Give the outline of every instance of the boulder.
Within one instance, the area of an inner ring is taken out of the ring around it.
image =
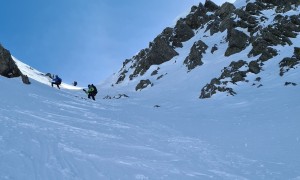
[[[21,78],[22,76],[22,82],[25,84],[31,84],[27,75],[23,75],[22,73]]]
[[[204,6],[209,12],[213,12],[219,9],[220,7],[210,0],[206,0]]]
[[[220,17],[222,19],[224,19],[232,13],[233,13],[236,8],[235,7],[233,4],[226,2],[220,7],[221,8],[216,11],[216,15]]]

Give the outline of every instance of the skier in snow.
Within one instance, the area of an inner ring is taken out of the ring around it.
[[[59,85],[61,84],[62,80],[60,77],[59,78],[57,74],[51,83],[52,88],[54,83],[56,86],[57,84],[58,89],[60,89]]]
[[[97,93],[98,92],[96,87],[92,84],[90,85],[89,83],[88,88],[88,90],[83,89],[83,91],[87,94],[89,99],[92,98],[94,101],[95,99],[95,97]]]

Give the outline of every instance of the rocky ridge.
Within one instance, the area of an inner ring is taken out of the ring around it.
[[[231,85],[240,82],[247,82],[247,75],[252,74],[257,75],[257,82],[262,78],[259,75],[267,61],[271,61],[279,54],[278,49],[273,48],[279,46],[293,46],[292,39],[299,38],[300,26],[300,15],[289,15],[289,11],[297,11],[300,5],[300,1],[296,0],[287,1],[283,0],[261,0],[251,1],[247,0],[244,6],[237,8],[232,4],[227,2],[220,6],[209,0],[207,0],[204,5],[201,3],[197,6],[193,6],[189,14],[184,18],[180,18],[173,28],[169,27],[165,28],[153,41],[149,43],[149,47],[142,50],[135,56],[124,61],[123,66],[117,75],[118,77],[115,84],[121,84],[126,78],[130,81],[138,77],[143,79],[136,85],[136,91],[148,87],[156,85],[152,82],[144,75],[153,65],[158,66],[170,60],[179,55],[178,50],[184,46],[184,42],[193,39],[195,43],[190,47],[190,52],[186,57],[183,62],[187,72],[193,71],[196,68],[200,68],[204,64],[203,60],[208,53],[213,54],[219,49],[219,44],[223,43],[227,43],[227,48],[224,53],[224,57],[229,57],[248,50],[246,59],[237,59],[231,62],[229,66],[224,68],[220,73],[220,77],[215,77],[200,90],[199,98],[209,98],[218,92],[225,92],[231,95],[235,95],[236,93]],[[284,57],[278,66],[280,76],[284,76],[284,73],[299,66],[299,47],[295,47],[293,57]],[[211,46],[203,39],[196,39],[194,38],[197,33],[204,30],[211,37],[218,33],[226,33],[225,39],[219,39],[219,42]],[[150,75],[159,75],[159,67]],[[272,12],[272,16],[266,16],[265,12]],[[161,74],[160,78],[164,78]]]

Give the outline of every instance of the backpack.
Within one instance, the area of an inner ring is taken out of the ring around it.
[[[96,87],[92,84],[91,86],[94,88],[93,94],[94,92],[95,96],[98,92]]]
[[[61,84],[62,80],[61,78],[57,77],[57,83],[60,84]]]

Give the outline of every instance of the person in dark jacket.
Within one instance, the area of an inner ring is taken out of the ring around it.
[[[97,93],[97,89],[93,84],[89,85],[91,84],[88,85],[88,90],[83,89],[84,93],[85,91],[86,93],[87,94],[89,99],[92,98],[94,101],[95,99],[95,97]]]
[[[75,86],[77,86],[77,81],[74,81],[73,84]]]
[[[59,78],[57,74],[51,83],[52,88],[54,83],[56,86],[57,84],[58,89],[60,89],[59,85],[61,84],[62,80],[60,77]]]

